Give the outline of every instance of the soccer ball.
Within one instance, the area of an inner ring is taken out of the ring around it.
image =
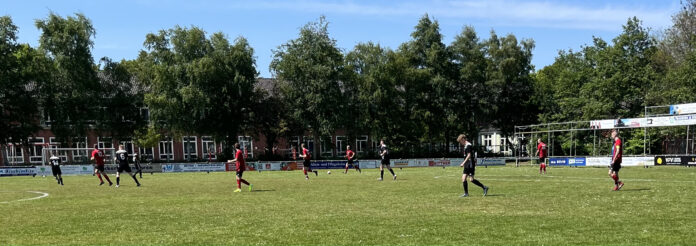
[[[327,171],[327,174],[331,174],[331,171]]]

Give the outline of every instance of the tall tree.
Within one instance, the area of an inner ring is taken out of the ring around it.
[[[109,135],[117,139],[127,139],[134,136],[135,131],[146,126],[147,119],[140,111],[144,107],[143,98],[146,91],[142,83],[137,83],[134,76],[128,68],[135,66],[135,62],[124,60],[120,62],[115,62],[105,57],[101,59],[102,69],[99,74],[101,84],[102,98],[99,102],[100,109],[97,120],[97,130],[103,132],[108,132]]]
[[[407,61],[397,53],[372,42],[357,44],[353,50],[346,55],[346,65],[347,77],[344,81],[344,92],[348,97],[352,109],[347,117],[346,124],[352,127],[361,133],[368,133],[375,138],[385,138],[392,147],[392,151],[396,153],[400,152],[406,139],[407,129],[405,125],[410,117],[404,114],[404,97],[402,89],[405,78],[405,70],[409,68]]]
[[[36,26],[42,32],[39,39],[40,49],[46,52],[49,59],[53,62],[52,77],[47,85],[43,89],[42,93],[46,98],[42,106],[50,120],[50,126],[53,133],[60,139],[70,141],[70,137],[84,135],[90,124],[93,124],[98,109],[94,106],[102,97],[97,71],[91,52],[95,30],[90,20],[82,14],[76,14],[65,18],[51,12],[46,19],[36,20]]]
[[[466,132],[473,136],[477,136],[480,128],[487,127],[488,120],[492,114],[490,110],[493,106],[492,95],[486,87],[487,71],[487,62],[484,47],[472,26],[466,26],[459,35],[457,35],[452,43],[448,48],[452,58],[456,71],[456,79],[449,89],[451,94],[450,99],[450,105],[446,110],[446,120],[447,126],[445,130],[450,131],[447,136],[455,136],[456,133]]]
[[[679,12],[672,16],[672,26],[664,31],[664,38],[660,44],[660,49],[664,51],[668,56],[663,58],[670,58],[667,62],[672,62],[678,65],[685,61],[690,53],[696,49],[696,0],[683,0],[681,8]]]
[[[501,130],[503,136],[509,136],[513,133],[515,125],[521,125],[533,122],[536,114],[535,109],[531,103],[530,99],[533,91],[532,85],[532,79],[530,75],[534,68],[531,62],[534,45],[534,41],[529,39],[518,42],[517,38],[511,34],[504,37],[498,37],[496,33],[491,30],[491,37],[484,42],[487,59],[486,77],[487,76],[486,86],[491,94],[492,110],[491,124]]]
[[[17,44],[17,28],[9,16],[1,16],[0,21],[0,130],[0,146],[9,142],[22,144],[27,142],[27,138],[40,129],[40,108],[41,98],[38,93],[41,87],[47,79],[50,66],[43,53],[32,48],[27,44]]]
[[[249,116],[257,75],[253,50],[242,36],[231,45],[223,33],[215,33],[207,39],[204,31],[198,27],[184,28],[178,26],[172,29],[163,30],[156,34],[148,34],[144,43],[146,49],[139,54],[137,72],[138,78],[151,89],[145,96],[145,102],[149,107],[152,121],[161,129],[167,129],[174,135],[196,133],[213,135],[217,139],[225,139],[226,143],[224,151],[229,157],[231,153],[231,144],[237,141],[237,135],[245,124],[249,123]]]
[[[328,23],[323,15],[318,21],[308,23],[300,29],[299,37],[289,41],[273,51],[274,57],[270,65],[271,70],[279,80],[280,89],[289,105],[293,118],[305,128],[310,131],[314,138],[314,153],[319,153],[320,137],[332,135],[340,121],[340,116],[337,112],[346,110],[341,94],[339,83],[343,72],[343,55],[337,46],[336,41],[329,36]]]
[[[419,122],[418,126],[410,129],[418,129],[409,134],[419,139],[412,139],[416,141],[432,142],[440,143],[448,141],[454,137],[444,135],[448,132],[441,130],[445,128],[446,109],[451,107],[450,100],[452,94],[450,89],[453,84],[453,71],[448,51],[442,40],[438,22],[430,19],[427,14],[421,18],[411,34],[412,40],[400,46],[399,52],[406,56],[410,64],[409,73],[411,79],[406,80],[404,85],[406,94],[406,113],[410,115],[413,122]]]

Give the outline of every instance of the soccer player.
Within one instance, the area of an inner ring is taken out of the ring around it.
[[[536,154],[539,158],[540,169],[539,170],[539,174],[542,174],[542,169],[544,174],[546,174],[546,161],[545,163],[548,154],[547,153],[547,148],[546,144],[542,142],[541,138],[540,137],[537,141],[538,144]]]
[[[138,154],[137,152],[133,154],[133,161],[136,169],[136,173],[135,171],[134,175],[140,174],[140,178],[142,179],[142,167],[140,163],[140,159],[138,158]]]
[[[246,169],[244,157],[242,150],[240,148],[240,144],[236,142],[234,146],[235,150],[235,159],[230,161],[236,163],[236,173],[237,189],[233,191],[236,192],[241,192],[241,183],[243,183],[249,186],[249,191],[253,191],[252,190],[253,185],[248,182],[242,178],[243,174],[243,173]]]
[[[611,162],[609,168],[609,175],[614,181],[615,186],[613,187],[613,191],[617,191],[621,189],[625,184],[621,181],[619,179],[618,173],[621,168],[623,147],[622,149],[622,140],[619,138],[617,129],[612,129],[611,136],[614,141],[612,149],[612,157]]]
[[[381,158],[380,173],[380,178],[377,180],[381,181],[383,180],[384,170],[383,170],[386,165],[387,168],[393,176],[393,180],[396,180],[397,177],[392,169],[390,165],[390,160],[388,147],[386,145],[384,139],[380,139],[380,154]]]
[[[346,155],[345,157],[347,158],[347,162],[345,166],[345,170],[344,174],[347,174],[349,166],[350,165],[354,167],[360,174],[361,172],[361,168],[360,170],[359,165],[354,164],[355,154],[356,153],[351,150],[351,146],[349,145],[347,145]]]
[[[104,156],[105,156],[103,151],[99,149],[98,144],[94,144],[94,148],[91,155],[91,160],[94,160],[96,164],[95,165],[95,173],[99,179],[100,181],[100,186],[104,184],[104,182],[102,178],[102,174],[104,177],[109,182],[109,186],[113,185],[105,171],[104,164]]]
[[[469,180],[474,184],[482,188],[483,190],[483,196],[486,196],[489,189],[489,187],[485,186],[480,182],[474,178],[476,165],[475,160],[476,156],[475,156],[472,144],[468,141],[465,134],[458,135],[457,142],[464,146],[464,151],[465,157],[464,161],[460,165],[460,167],[464,167],[462,178],[463,187],[465,193],[461,197],[469,197],[468,188],[468,184],[467,180]]]
[[[60,167],[61,161],[61,159],[55,155],[52,151],[51,156],[49,159],[49,164],[51,165],[52,169],[52,173],[58,184],[63,185],[64,185],[62,177],[62,172]]]
[[[125,172],[132,177],[135,182],[136,182],[137,186],[141,186],[141,185],[137,179],[134,174],[131,173],[132,171],[128,161],[128,154],[123,145],[119,145],[119,149],[116,153],[116,157],[114,159],[118,161],[119,164],[118,167],[116,175],[117,179],[116,185],[117,189],[120,185],[120,173]]]
[[[307,181],[309,179],[308,175],[308,171],[314,173],[316,177],[317,175],[318,177],[318,172],[311,169],[311,155],[310,151],[306,148],[304,143],[301,144],[302,149],[302,153],[299,157],[303,158],[303,172]]]

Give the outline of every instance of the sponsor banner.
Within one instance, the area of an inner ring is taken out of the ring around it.
[[[654,159],[654,165],[696,165],[696,156],[692,155],[687,155],[685,156],[655,156]]]
[[[429,160],[428,162],[428,166],[432,167],[449,166],[451,165],[451,161],[448,159],[442,159],[440,160]]]
[[[621,166],[650,166],[654,164],[655,158],[653,157],[623,157]],[[610,165],[611,159],[610,157],[586,157],[586,166],[592,166],[607,167]]]
[[[13,168],[7,167],[2,167],[4,168],[0,168],[0,177],[3,176],[31,176],[37,174],[37,169],[34,167],[20,167],[16,168],[12,167]],[[50,169],[49,167],[49,171],[50,173]]]
[[[643,127],[654,127],[675,126],[696,125],[696,114],[689,115],[682,115],[666,116],[643,118],[634,118],[615,120],[596,120],[590,122],[590,129],[612,129],[618,127],[638,128]]]
[[[91,165],[60,165],[62,175],[91,175],[94,171],[94,167]],[[37,175],[48,176],[52,176],[52,169],[50,165],[43,166],[36,166],[35,168]]]
[[[262,171],[276,171],[281,170],[282,162],[255,162],[254,165],[257,170]]]
[[[593,129],[611,129],[615,127],[616,121],[617,120],[595,120],[590,122],[590,128]]]
[[[505,159],[501,158],[477,158],[477,162],[476,165],[479,166],[504,166],[506,163]]]
[[[222,172],[226,171],[226,166],[229,166],[224,163],[220,163],[216,164],[162,164],[162,172]],[[247,169],[249,169],[250,165],[247,165]]]
[[[287,171],[296,170],[301,170],[301,165],[303,164],[296,162],[282,162],[281,165],[281,170]]]
[[[312,169],[341,169],[345,168],[347,161],[335,160],[324,160],[320,161],[312,161],[311,164]],[[363,167],[359,164],[363,163],[360,161],[354,161],[354,165],[359,165],[357,166]],[[300,166],[300,170],[301,168],[301,164],[297,164]],[[349,168],[354,168],[351,166],[349,166]]]
[[[142,172],[145,173],[152,173],[156,172],[158,173],[162,172],[162,165],[160,164],[141,164]],[[107,173],[116,173],[117,171],[118,165],[112,164],[106,164],[104,170]],[[137,170],[134,164],[130,164],[131,168],[133,172],[136,172]]]
[[[415,161],[413,160],[403,159],[400,159],[396,160],[391,160],[391,166],[394,167],[402,168],[403,167],[415,166]],[[410,163],[413,162],[413,164],[412,165],[408,164]]]
[[[381,164],[381,160],[364,160],[360,162],[360,167],[361,169],[365,169],[378,168]]]
[[[567,166],[568,164],[568,158],[563,158],[551,157],[553,158],[549,158],[549,165],[552,166]]]
[[[674,115],[689,114],[696,113],[696,103],[690,103],[688,104],[687,104],[670,105],[670,115]]]
[[[586,158],[584,157],[569,157],[571,158],[566,158],[568,159],[567,162],[569,166],[586,166]]]

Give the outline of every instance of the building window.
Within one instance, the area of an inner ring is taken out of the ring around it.
[[[159,159],[161,160],[165,160],[170,161],[174,159],[173,152],[173,143],[171,139],[171,137],[165,137],[164,140],[160,141],[159,144]]]
[[[139,156],[138,159],[143,160],[149,162],[153,161],[154,157],[154,148],[147,148],[139,147],[138,150],[140,151],[138,152]]]
[[[29,138],[28,140],[29,144],[28,146],[30,161],[30,163],[41,163],[43,160],[43,156],[42,158],[44,144],[45,142],[43,137],[37,137],[33,138]]]
[[[8,144],[8,148],[7,152],[8,162],[11,164],[19,164],[24,163],[23,149],[20,145],[12,144]]]
[[[128,154],[129,157],[132,157],[134,153],[134,147],[135,147],[132,141],[128,140],[122,140],[118,142],[122,145],[124,145],[124,148]]]
[[[356,138],[356,145],[354,149],[357,152],[363,152],[368,150],[368,137],[365,135],[361,136]]]
[[[49,137],[49,143],[48,148],[51,149],[59,148],[61,146],[61,142],[58,142],[56,138],[54,137]],[[63,162],[67,162],[68,158],[67,151],[63,150],[59,150],[61,151],[57,151],[56,154]],[[45,158],[49,158],[48,156]]]
[[[216,159],[216,144],[213,138],[209,136],[203,136],[202,138],[201,136],[202,144],[202,148],[203,154],[202,152],[203,159],[208,160]]]
[[[309,151],[313,153],[311,154],[314,155],[313,150],[314,152],[314,140],[313,136],[303,136],[303,144],[304,142],[306,146]],[[297,148],[300,150],[302,149]]]
[[[332,138],[327,138],[325,139],[323,138],[320,140],[321,144],[321,151],[322,155],[326,155],[331,156],[333,148],[332,147]]]
[[[337,153],[341,153],[345,151],[346,146],[346,136],[336,136],[336,147]]]
[[[238,136],[238,141],[240,145],[240,147],[245,154],[245,158],[253,158],[253,139],[249,136]]]
[[[182,137],[182,145],[184,153],[184,159],[187,160],[196,160],[198,159],[197,146],[197,137],[195,136],[190,136],[186,137]]]
[[[86,159],[88,159],[91,157],[89,151],[87,150],[73,150],[72,153],[72,157],[74,161],[78,161]],[[72,139],[71,148],[82,148],[86,149],[88,148],[87,143],[87,137],[82,137],[84,138],[74,138]]]

